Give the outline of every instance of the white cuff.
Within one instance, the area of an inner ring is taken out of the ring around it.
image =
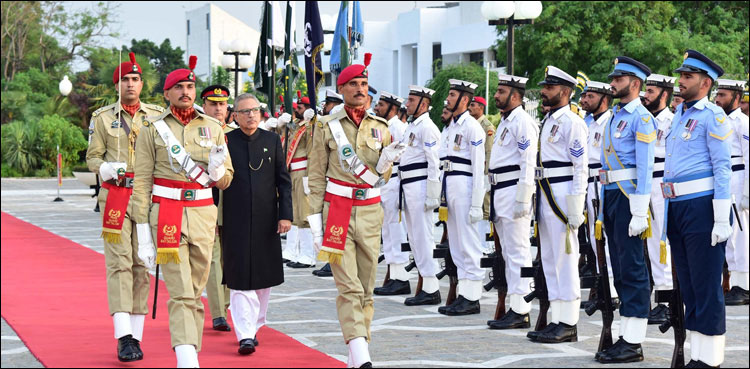
[[[641,217],[647,217],[650,200],[650,194],[641,195],[639,194],[630,194],[629,199],[630,209],[631,215]]]
[[[323,233],[322,216],[321,212],[316,214],[312,214],[306,217],[310,226],[310,229],[314,237],[322,237]]]
[[[138,241],[139,246],[152,245],[152,237],[150,224],[146,223],[136,224],[136,230]]]
[[[519,182],[517,185],[515,201],[521,203],[530,203],[531,199],[534,194],[536,190],[536,186],[532,184],[527,184]]]
[[[646,335],[648,319],[644,318],[624,317],[623,316],[623,320],[627,319],[626,328],[621,332],[624,340],[628,343],[633,344],[640,344],[644,342]]]
[[[208,170],[209,174],[209,178],[215,182],[220,180],[224,175],[226,172],[225,166],[223,164],[216,168],[213,168],[209,166]]]
[[[426,191],[426,197],[429,198],[435,199],[439,199],[442,189],[442,182],[438,181],[427,180]]]
[[[484,202],[485,192],[479,190],[475,188],[473,188],[472,192],[471,207],[482,208]]]
[[[585,205],[585,194],[578,195],[566,195],[567,213],[568,218],[572,215],[576,216],[583,215],[583,209]]]

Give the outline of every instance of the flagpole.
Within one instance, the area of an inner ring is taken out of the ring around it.
[[[285,87],[284,98],[285,112],[289,113],[293,119],[294,115],[292,107],[292,81],[291,77],[292,65],[292,57],[290,44],[291,42],[291,6],[290,1],[287,1],[286,14],[286,26],[285,30],[286,34],[285,41],[285,51],[284,51],[286,71],[285,79],[284,83]],[[289,126],[290,122],[286,127],[284,149],[285,158],[287,153],[289,138]]]
[[[270,72],[268,76],[268,85],[269,99],[268,104],[270,112],[275,112],[275,69],[276,65],[273,41],[273,8],[271,4],[273,2],[268,2],[267,5],[266,16],[268,20],[267,23],[267,43],[266,45],[267,49],[268,67],[270,68]],[[269,46],[268,40],[272,41]]]

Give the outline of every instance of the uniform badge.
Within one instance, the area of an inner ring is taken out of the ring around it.
[[[372,128],[371,131],[372,137],[375,138],[378,142],[382,142],[382,135],[380,129]]]
[[[173,145],[171,148],[171,152],[176,155],[177,154],[179,154],[181,150],[179,145]]]
[[[200,146],[203,147],[208,147],[213,146],[210,144],[212,144],[210,140],[211,136],[211,132],[209,128],[210,127],[198,127],[198,132],[200,139],[201,137]]]
[[[685,127],[686,131],[683,131],[682,135],[681,135],[683,139],[687,140],[691,138],[692,134],[692,132],[696,127],[698,123],[699,122],[695,119],[689,119],[686,123]]]
[[[530,139],[525,138],[525,136],[521,136],[520,140],[517,143],[518,149],[522,151],[523,151],[529,147],[531,142]]]
[[[617,130],[618,131],[614,134],[615,138],[620,138],[622,135],[622,131],[627,127],[627,123],[625,120],[621,120],[618,124],[616,128]]]
[[[560,127],[556,124],[551,128],[550,133],[550,135],[548,139],[548,142],[552,143],[555,136],[559,128]]]
[[[582,146],[580,141],[576,139],[573,143],[572,147],[570,148],[569,149],[571,155],[577,158],[583,155],[585,150]]]
[[[412,131],[412,133],[410,133],[409,137],[408,146],[413,146],[413,142],[415,139],[415,135]]]
[[[500,140],[502,141],[504,140],[506,135],[507,135],[508,131],[507,127],[505,127],[502,132],[500,136]]]
[[[115,129],[120,128],[120,122],[117,120],[116,120],[111,123],[111,128]]]
[[[601,136],[602,136],[600,132],[596,132],[594,136],[594,140],[593,145],[595,147],[599,147],[600,145]]]
[[[664,134],[664,131],[660,129],[658,129],[657,132],[657,140],[656,144],[657,146],[661,146],[661,142]]]
[[[461,134],[457,134],[454,138],[454,151],[460,151],[460,147],[462,139],[462,135]]]
[[[349,144],[345,145],[341,148],[341,156],[345,159],[347,159],[353,155],[354,153],[352,146]]]

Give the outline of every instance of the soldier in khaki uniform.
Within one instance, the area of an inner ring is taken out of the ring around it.
[[[212,188],[214,201],[218,208],[217,224],[208,281],[206,287],[207,298],[212,319],[212,325],[214,330],[230,332],[231,330],[226,320],[229,303],[229,289],[222,283],[223,275],[223,258],[221,234],[221,228],[223,223],[222,214],[223,192],[217,188]],[[224,133],[228,133],[235,129],[225,123],[228,113],[229,88],[221,85],[212,85],[203,89],[200,96],[203,102],[202,108],[205,114],[221,122]]]
[[[313,234],[315,247],[320,249],[319,259],[330,262],[339,295],[337,299],[337,311],[344,338],[349,347],[349,367],[371,367],[368,345],[370,337],[370,325],[374,313],[373,294],[383,217],[383,211],[380,205],[380,187],[390,178],[392,165],[404,150],[405,146],[396,142],[392,143],[386,120],[365,113],[368,85],[366,68],[371,56],[368,52],[365,56],[365,64],[351,65],[342,71],[337,79],[338,91],[344,96],[345,107],[329,116],[321,118],[315,126],[312,149],[308,157],[311,214],[308,218]]]
[[[297,229],[297,239],[296,248],[292,250],[295,259],[286,265],[292,268],[303,268],[314,267],[316,254],[313,245],[313,238],[307,218],[310,213],[308,198],[310,191],[308,184],[308,154],[312,141],[312,133],[313,129],[310,122],[315,114],[312,109],[305,108],[309,103],[309,99],[305,97],[299,101],[295,114],[299,120],[295,125],[294,129],[290,130],[287,150],[286,163],[291,179],[292,185],[293,224]],[[288,237],[287,242],[291,242]]]
[[[485,99],[479,96],[475,96],[469,106],[469,113],[479,122],[486,134],[485,141],[485,178],[488,178],[489,163],[492,145],[494,139],[495,127],[484,114],[487,104]],[[485,186],[487,193],[484,200],[483,207],[483,220],[479,222],[479,231],[480,241],[483,241],[485,253],[489,253],[493,250],[494,244],[489,244],[485,241],[485,235],[490,233],[490,222],[489,218],[490,212],[489,182],[485,182]]]
[[[170,102],[170,109],[161,115],[147,119],[142,128],[137,142],[134,193],[134,220],[137,224],[139,248],[150,250],[150,253],[143,253],[142,259],[147,266],[153,266],[154,261],[163,266],[163,276],[170,298],[167,304],[169,312],[171,342],[176,354],[178,367],[198,367],[197,351],[200,351],[204,319],[204,308],[200,298],[207,282],[217,220],[217,209],[213,202],[211,187],[226,189],[229,185],[234,173],[226,146],[226,141],[221,122],[193,110],[193,105],[196,95],[194,69],[197,57],[190,56],[190,69],[177,69],[166,77],[164,97]],[[159,249],[154,259],[152,235]]]
[[[134,54],[130,53],[130,61],[122,63],[114,70],[113,83],[120,93],[120,102],[100,108],[92,114],[90,142],[86,157],[88,167],[93,172],[99,174],[103,184],[98,196],[99,207],[103,210],[103,227],[104,249],[107,272],[107,285],[109,312],[113,317],[115,336],[118,341],[118,360],[123,361],[141,360],[143,356],[139,343],[142,339],[145,316],[148,312],[149,277],[147,269],[135,255],[138,253],[133,220],[133,207],[129,200],[132,194],[135,140],[145,117],[159,114],[165,110],[158,106],[141,103],[139,97],[143,85],[140,66],[136,63]]]

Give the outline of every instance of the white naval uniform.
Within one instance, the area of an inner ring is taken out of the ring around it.
[[[433,233],[433,210],[425,210],[427,181],[440,182],[440,166],[439,153],[440,131],[426,112],[407,125],[404,135],[404,142],[407,146],[400,159],[399,175],[402,181],[403,193],[402,209],[409,237],[409,242],[419,273],[423,278],[423,290],[427,293],[434,293],[439,287],[436,275],[438,271],[438,265],[433,256],[435,245]],[[408,166],[419,166],[426,163],[426,169],[402,170]],[[403,182],[418,176],[426,176],[426,179],[407,183]]]
[[[381,188],[381,204],[384,216],[382,229],[383,251],[387,265],[391,266],[390,278],[404,281],[408,280],[408,273],[403,269],[409,262],[409,253],[401,251],[401,243],[406,241],[406,236],[403,232],[402,226],[399,220],[398,202],[400,181],[397,175],[397,163],[394,163],[391,179]],[[393,141],[403,142],[404,132],[407,126],[396,115],[387,122],[390,133]]]
[[[285,242],[282,247],[282,258],[289,260],[296,263],[299,256],[299,228],[293,224],[290,229],[287,233]]]
[[[517,200],[517,183],[534,186],[534,172],[539,133],[536,121],[519,105],[498,125],[492,146],[489,164],[489,176],[491,186],[497,188],[492,192],[493,220],[502,249],[502,256],[505,261],[505,273],[507,284],[507,290],[511,303],[511,309],[517,314],[527,314],[531,309],[531,304],[521,298],[530,292],[530,278],[521,278],[520,272],[522,267],[528,267],[532,265],[530,250],[529,227],[531,220],[531,208],[528,215],[515,219],[513,213],[513,209]]]
[[[734,209],[732,215],[734,219],[732,236],[728,240],[726,248],[726,257],[728,268],[730,272],[730,287],[738,286],[746,290],[750,289],[748,279],[750,268],[750,253],[748,239],[748,211],[742,211],[740,205],[742,199],[745,181],[748,181],[748,118],[739,108],[728,114],[727,119],[734,130],[731,136],[732,173],[731,190],[735,205],[739,214],[739,220],[735,218]],[[742,223],[742,231],[739,230],[739,223]],[[744,170],[740,169],[744,164]]]
[[[652,180],[651,203],[653,211],[652,232],[652,237],[647,239],[647,243],[650,261],[651,272],[654,283],[654,290],[668,290],[673,289],[671,263],[671,253],[668,240],[666,240],[667,246],[666,264],[660,264],[660,239],[664,222],[664,200],[661,188],[664,173],[664,169],[666,142],[666,138],[671,128],[672,122],[674,115],[669,108],[665,108],[654,118],[657,128],[657,138],[654,151],[655,156],[654,171],[654,175]]]
[[[458,280],[458,294],[471,301],[477,301],[481,296],[483,279],[486,271],[480,267],[480,260],[483,255],[477,224],[471,223],[469,215],[473,196],[483,201],[485,192],[484,175],[485,156],[484,147],[484,139],[486,135],[480,124],[466,111],[444,129],[441,135],[440,157],[442,162],[445,195],[448,211],[447,227],[451,255],[457,268]],[[471,175],[448,175],[445,163],[450,159],[452,172],[463,172]],[[481,208],[482,202],[477,204]],[[465,163],[456,163],[461,160]]]
[[[550,302],[551,322],[573,325],[578,323],[580,304],[580,283],[578,267],[579,251],[577,229],[570,229],[553,211],[545,195],[541,193],[540,210],[537,216],[541,254]],[[566,105],[546,116],[542,127],[540,144],[541,160],[545,168],[550,168],[552,162],[572,163],[572,180],[554,183],[550,185],[554,201],[566,217],[568,216],[566,195],[582,195],[586,193],[588,174],[588,158],[585,143],[588,137],[588,130],[585,122]],[[570,253],[566,253],[566,234],[571,248]],[[551,134],[554,128],[555,134]]]

